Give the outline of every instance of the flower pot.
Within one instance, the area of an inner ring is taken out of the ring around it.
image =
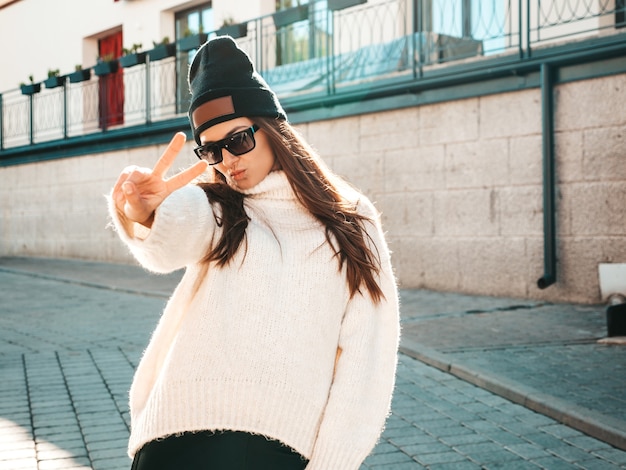
[[[247,36],[247,23],[242,23],[238,24],[224,26],[217,31],[217,36],[226,35],[230,36],[235,39]]]
[[[340,10],[354,6],[366,3],[368,0],[328,0],[327,2],[329,10],[334,11]]]
[[[136,65],[143,64],[146,62],[146,58],[147,52],[140,52],[136,53],[128,54],[123,56],[118,59],[119,65],[123,68],[127,68],[132,67]]]
[[[192,50],[197,49],[205,43],[207,39],[207,34],[203,33],[197,34],[182,38],[177,41],[179,50],[184,52]]]
[[[41,91],[41,83],[32,83],[30,84],[23,84],[19,87],[21,88],[21,93],[24,95],[32,95]]]
[[[58,87],[64,85],[66,81],[67,76],[52,76],[45,80],[44,81],[45,87],[49,89]]]
[[[276,28],[283,27],[294,23],[300,21],[308,19],[309,13],[309,8],[307,4],[298,6],[275,12],[273,15],[273,20]]]
[[[74,72],[69,74],[70,83],[77,83],[89,80],[91,77],[91,69],[79,69],[81,70],[77,70]]]
[[[174,56],[176,52],[176,45],[173,43],[169,44],[160,44],[154,47],[152,50],[148,51],[148,54],[151,61],[156,61],[164,59],[168,57]]]
[[[115,72],[118,70],[119,64],[117,60],[109,61],[98,62],[94,67],[94,72],[96,76],[104,76]]]

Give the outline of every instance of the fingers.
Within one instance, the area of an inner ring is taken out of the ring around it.
[[[172,164],[178,154],[184,146],[186,139],[186,135],[182,132],[177,132],[174,136],[166,149],[155,165],[152,171],[153,175],[163,178],[163,177]]]
[[[122,202],[123,208],[122,213],[130,220],[143,224],[152,216],[154,209],[150,203],[146,201],[136,185],[131,181],[127,181],[122,184],[121,189],[123,196],[119,198]]]
[[[168,190],[170,193],[186,185],[199,176],[207,169],[208,165],[207,161],[201,160],[189,168],[180,172],[169,179],[166,182]]]
[[[120,174],[112,190],[111,195],[117,209],[123,212],[123,208],[126,200],[122,189],[122,185],[128,180],[129,176],[136,167],[126,167]]]
[[[131,208],[136,212],[140,210],[143,205],[143,202],[141,196],[134,183],[130,181],[127,181],[122,184],[122,190],[124,194],[125,202]]]

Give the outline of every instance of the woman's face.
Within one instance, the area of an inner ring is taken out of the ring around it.
[[[249,152],[239,156],[232,155],[227,149],[221,148],[223,161],[213,166],[225,176],[229,185],[235,188],[245,190],[253,187],[263,180],[275,167],[275,157],[270,147],[266,136],[263,131],[257,130],[253,136],[256,142],[255,148]],[[246,117],[241,117],[214,125],[201,133],[200,138],[202,145],[219,141],[230,136],[235,133],[248,129],[255,123]]]

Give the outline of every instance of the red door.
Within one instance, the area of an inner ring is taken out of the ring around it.
[[[124,124],[124,93],[123,70],[120,66],[117,71],[108,75],[99,77],[99,106],[100,128],[105,129],[114,125]],[[123,42],[121,30],[99,40],[99,57],[111,57],[117,59],[122,55],[122,46]]]

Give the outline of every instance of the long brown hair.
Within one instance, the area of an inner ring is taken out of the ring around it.
[[[307,210],[325,226],[327,241],[334,251],[340,271],[345,265],[348,286],[351,296],[361,292],[361,286],[365,287],[374,302],[379,302],[384,296],[375,278],[380,270],[379,253],[374,253],[370,247],[374,247],[364,226],[369,219],[359,214],[355,202],[348,201],[340,192],[340,187],[347,184],[327,168],[315,152],[288,122],[269,118],[255,118],[254,121],[266,135],[279,167],[284,171],[297,197]],[[245,232],[249,219],[244,209],[243,203],[245,196],[227,185],[224,177],[214,168],[213,183],[200,183],[212,204],[219,204],[219,215],[215,217],[222,230],[221,237],[203,260],[208,263],[215,262],[219,267],[228,264],[245,238]]]

